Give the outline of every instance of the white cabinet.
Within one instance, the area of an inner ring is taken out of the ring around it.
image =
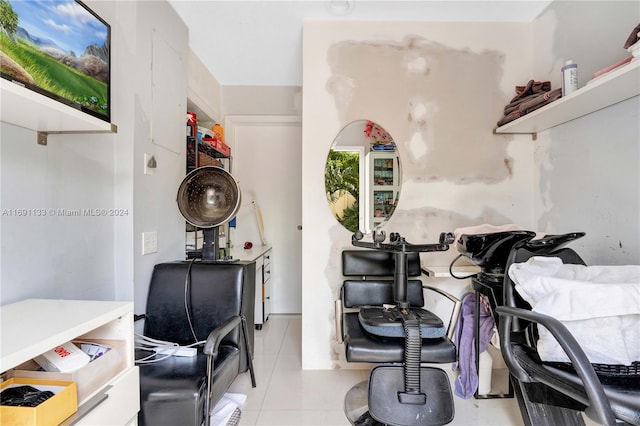
[[[262,323],[266,322],[271,312],[271,255],[272,251],[270,249],[262,255],[263,262],[261,278],[262,276],[262,294],[261,307],[257,304],[255,321],[258,329],[262,328],[260,327],[258,322],[259,318],[257,314],[261,314]]]
[[[231,252],[232,258],[244,261],[255,261],[256,272],[255,275],[255,294],[254,321],[256,329],[260,330],[265,322],[267,321],[271,312],[271,268],[272,252],[271,247],[267,246],[246,250],[234,248]]]
[[[397,204],[399,193],[400,172],[399,169],[399,158],[397,152],[394,151],[368,152],[366,165],[367,169],[366,174],[368,177],[366,193],[367,197],[365,213],[365,218],[369,222],[365,224],[366,229],[373,229],[383,223],[393,212]]]
[[[37,356],[62,344],[74,340],[116,340],[122,342],[123,350],[119,352],[124,359],[120,367],[102,380],[95,391],[79,400],[78,412],[64,423],[76,420],[78,425],[137,425],[137,413],[139,409],[139,374],[134,362],[133,304],[128,302],[36,299],[30,299],[0,307],[1,332],[0,337],[0,371],[6,373]]]

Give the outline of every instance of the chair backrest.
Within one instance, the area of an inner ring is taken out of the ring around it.
[[[365,306],[377,306],[394,303],[393,290],[393,277],[395,270],[395,258],[393,253],[370,250],[343,250],[342,255],[342,274],[346,277],[360,277],[360,279],[348,279],[344,281],[341,291],[342,304],[346,308],[357,308]],[[411,306],[422,307],[424,302],[421,280],[408,280],[407,292]],[[414,277],[421,275],[419,253],[408,253],[408,276]]]
[[[344,250],[342,253],[342,275],[354,277],[356,276],[363,277],[393,277],[395,270],[395,258],[393,253],[370,250]],[[419,253],[407,253],[408,266],[407,273],[409,277],[413,277],[420,276],[421,272]]]
[[[393,280],[344,280],[341,291],[341,295],[343,306],[347,308],[358,308],[366,306],[380,306],[384,304],[394,304],[393,289]],[[424,306],[424,298],[421,280],[408,280],[408,297],[411,306],[420,307]]]
[[[233,316],[244,315],[248,321],[249,341],[253,345],[255,280],[255,262],[243,262],[225,263],[176,261],[155,265],[151,279],[148,293],[144,329],[145,336],[177,343],[182,345],[194,343],[193,329],[199,341],[206,340],[209,334],[214,328]],[[228,335],[222,342],[244,349],[244,343],[241,339],[240,329]],[[187,314],[187,308],[191,319],[191,326]],[[241,358],[241,366],[245,364]],[[241,350],[242,358],[245,352]]]

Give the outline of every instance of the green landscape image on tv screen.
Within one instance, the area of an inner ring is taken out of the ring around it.
[[[91,114],[106,121],[110,121],[110,26],[78,0],[0,0],[0,70],[2,77],[16,83]]]

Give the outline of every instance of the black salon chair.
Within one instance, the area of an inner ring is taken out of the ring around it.
[[[584,425],[581,411],[596,422],[606,425],[640,425],[640,364],[625,366],[592,365],[577,342],[560,321],[548,316],[531,311],[531,306],[517,294],[513,281],[505,273],[504,282],[504,306],[495,309],[500,316],[499,329],[503,356],[512,376],[523,419],[526,425]],[[550,236],[539,242],[533,241],[520,243],[512,249],[507,262],[507,271],[511,264],[527,261],[531,256],[557,256],[565,263],[585,265],[579,255],[570,248],[546,250],[546,247],[561,246],[553,241],[554,237],[562,238],[564,236]],[[537,329],[538,325],[544,326],[556,339],[572,363],[551,363],[542,361],[536,352]]]
[[[255,284],[255,264],[247,262],[221,263],[198,261],[178,261],[155,265],[151,280],[147,301],[144,328],[144,337],[186,345],[202,341],[207,342],[197,346],[197,355],[193,357],[182,357],[157,354],[149,360],[139,363],[141,406],[138,420],[140,426],[177,425],[209,426],[210,411],[222,397],[239,373],[250,371],[253,388],[256,386],[252,363],[253,327],[248,327],[246,323],[253,324]],[[136,349],[136,360],[149,357],[148,351]]]
[[[392,234],[390,244],[382,243],[384,237],[373,243],[362,243],[354,236],[353,245],[375,250],[345,250],[342,254],[342,272],[345,277],[359,277],[345,280],[341,289],[341,329],[348,362],[379,363],[371,371],[369,381],[354,386],[345,397],[345,410],[348,418],[354,425],[442,425],[453,421],[454,407],[449,378],[443,370],[422,365],[426,363],[453,363],[456,359],[456,348],[447,335],[447,328],[439,317],[424,308],[423,286],[420,280],[407,278],[421,275],[419,252],[447,250],[448,243],[418,246],[410,244],[397,234]],[[446,295],[453,301],[459,303],[459,299]]]

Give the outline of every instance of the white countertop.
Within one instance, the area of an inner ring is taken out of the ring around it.
[[[452,277],[449,271],[449,266],[429,266],[422,264],[421,267],[430,278],[452,278]],[[468,266],[454,266],[452,269],[454,274],[458,277],[465,277],[480,272],[480,268],[478,266],[470,265]]]

